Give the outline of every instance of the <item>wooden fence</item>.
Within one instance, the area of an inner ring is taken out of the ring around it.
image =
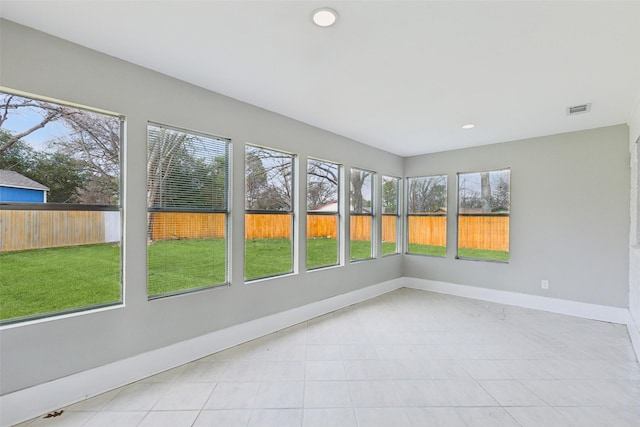
[[[509,232],[510,220],[509,216],[460,216],[458,227],[458,247],[463,248],[469,248],[508,251],[509,251]]]
[[[0,252],[53,247],[58,247],[111,242],[116,242],[120,240],[119,225],[119,212],[89,211],[51,211],[29,210],[0,210]]]
[[[148,214],[149,225],[152,240],[190,239],[213,238],[224,238],[226,233],[226,214],[222,213],[193,213],[171,212],[155,212]]]
[[[73,211],[34,211],[0,210],[0,252],[17,250],[111,242],[119,241],[119,212]],[[221,213],[187,213],[160,212],[148,214],[152,240],[204,238],[223,238],[226,232],[226,215]],[[509,250],[509,216],[460,216],[459,221],[459,247],[498,250]],[[287,214],[280,215],[264,214],[247,214],[245,218],[245,239],[290,238],[291,216]],[[446,216],[409,216],[408,221],[409,243],[444,246],[446,242]],[[336,215],[311,215],[307,216],[307,237],[324,237],[335,238],[338,230]],[[350,239],[355,240],[371,240],[371,216],[353,216],[350,220]],[[396,216],[382,216],[382,241],[396,242]]]
[[[463,248],[470,248],[509,251],[509,216],[489,216],[481,215],[471,216],[459,216],[458,221],[458,247]],[[410,244],[420,244],[442,246],[446,246],[446,238],[447,216],[408,216],[408,232]]]
[[[399,219],[397,216],[386,216],[382,215],[382,242],[396,242],[397,238],[397,223]]]
[[[416,244],[442,246],[446,246],[446,226],[447,216],[409,216],[407,224],[409,239],[409,244]]]

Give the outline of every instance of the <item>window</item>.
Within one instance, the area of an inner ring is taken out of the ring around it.
[[[353,168],[352,167],[350,175],[350,260],[355,261],[373,258],[372,234],[373,232],[373,182],[374,172]]]
[[[446,257],[447,202],[447,175],[441,175],[433,176],[413,177],[407,178],[407,237],[408,245],[407,250],[408,254],[437,256]]]
[[[122,301],[121,269],[121,157],[124,118],[119,115],[47,100],[35,96],[0,91],[0,301],[0,323],[9,323],[117,304]]]
[[[463,259],[486,260],[504,262],[509,262],[509,230],[510,208],[510,169],[494,171],[458,174],[458,246],[457,257]]]
[[[229,140],[156,124],[149,124],[147,139],[148,158],[147,167],[147,193],[148,213],[147,234],[148,244],[147,259],[148,267],[147,288],[149,297],[153,298],[181,293],[228,283],[228,245],[227,232],[228,212]]]
[[[400,179],[396,177],[382,176],[382,256],[399,253],[399,217],[399,185]]]
[[[293,175],[294,155],[258,146],[247,145],[245,152],[245,280],[251,280],[275,276],[293,272],[293,194],[294,188]]]
[[[338,164],[317,160],[309,159],[307,163],[307,256],[306,264],[307,269],[313,269],[336,265],[340,263],[340,251],[339,238],[340,234],[339,215],[340,206],[339,193],[339,178],[340,168]]]

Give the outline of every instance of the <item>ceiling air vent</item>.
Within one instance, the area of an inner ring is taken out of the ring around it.
[[[571,116],[574,115],[585,113],[589,112],[591,108],[591,103],[587,103],[585,104],[584,104],[572,106],[567,107],[567,115]]]

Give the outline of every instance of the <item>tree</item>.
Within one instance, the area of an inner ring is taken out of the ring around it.
[[[367,188],[367,183],[370,190],[372,174],[371,172],[352,168],[350,176],[350,189],[351,211],[358,213],[363,213],[365,212],[364,208],[371,203],[371,199],[366,201],[362,190]]]
[[[70,130],[70,134],[56,141],[55,145],[58,150],[70,156],[76,157],[84,162],[85,169],[89,172],[85,185],[79,192],[82,203],[112,205],[118,203],[119,193],[120,165],[120,151],[121,141],[120,130],[121,124],[119,118],[78,109],[77,114],[67,115],[61,118],[64,123]]]
[[[245,157],[245,209],[258,209],[261,201],[262,195],[267,185],[267,175],[261,159],[257,152],[247,150]]]
[[[337,201],[338,197],[338,165],[332,163],[324,162],[317,160],[309,160],[307,171],[307,210],[315,210],[326,204]]]
[[[446,209],[446,176],[430,176],[428,177],[418,177],[409,179],[408,200],[408,209],[410,213],[423,213],[436,212],[442,209]]]
[[[47,197],[47,202],[52,203],[81,203],[79,189],[84,187],[85,181],[87,177],[87,173],[82,162],[62,153],[57,152],[51,153],[39,152],[35,154],[33,168],[24,175],[50,188]]]
[[[83,187],[87,176],[82,162],[68,155],[58,152],[49,153],[36,151],[22,141],[16,141],[0,155],[0,169],[11,170],[21,174],[48,187],[47,202],[52,203],[80,203],[79,189]],[[0,129],[0,144],[12,136],[7,132]]]
[[[335,188],[325,181],[311,181],[307,183],[307,210],[315,210],[327,204],[337,200]]]
[[[50,183],[58,179],[60,186],[63,179],[67,184],[49,193],[48,201],[71,201],[75,203],[113,205],[118,203],[120,180],[120,118],[44,101],[36,100],[0,92],[0,128],[6,125],[10,115],[22,115],[32,122],[26,129],[11,133],[5,129],[0,129],[0,163],[11,169],[46,185],[50,185],[34,177],[45,173],[37,171],[37,167],[53,168],[50,162],[56,160],[67,166],[67,170],[57,168],[60,175],[48,177]],[[70,131],[56,140],[49,141],[48,150],[38,152],[22,139],[53,122],[62,124]],[[66,186],[74,182],[83,184],[72,192]],[[77,173],[74,178],[69,173]],[[59,192],[59,196],[54,195]]]
[[[19,109],[29,108],[37,111],[41,118],[40,120],[25,130],[12,135],[1,143],[0,147],[0,156],[13,145],[23,138],[40,129],[44,128],[46,124],[64,118],[69,119],[78,114],[78,110],[76,109],[53,103],[31,99],[9,94],[0,93],[0,127],[1,129],[9,117],[9,113],[14,112]]]
[[[247,147],[245,158],[245,209],[291,211],[293,198],[292,189],[292,170],[293,160],[290,154],[258,147]]]
[[[509,170],[506,170],[464,174],[460,175],[459,198],[460,208],[465,209],[471,209],[485,213],[504,211],[509,211],[510,207]]]
[[[481,204],[481,208],[482,212],[486,213],[487,212],[491,212],[491,194],[490,173],[488,172],[480,173],[481,185],[481,199],[480,197]]]
[[[154,128],[149,133],[148,139],[147,184],[147,198],[149,207],[158,207],[167,206],[171,200],[165,200],[165,191],[164,193],[165,182],[168,182],[170,175],[173,170],[173,164],[176,160],[178,152],[186,141],[188,137],[186,133],[174,131],[164,128]]]
[[[0,169],[15,171],[23,175],[33,167],[34,155],[33,149],[28,145],[21,141],[16,141],[0,155]],[[12,137],[7,131],[0,129],[0,144],[2,144],[10,138]]]
[[[492,196],[491,202],[492,212],[510,212],[510,189],[509,180],[507,176],[500,175],[497,180],[497,184]]]
[[[392,179],[385,179],[383,183],[382,190],[382,207],[383,213],[397,213],[398,192],[397,181]]]

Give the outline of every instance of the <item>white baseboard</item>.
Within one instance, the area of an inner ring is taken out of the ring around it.
[[[449,283],[437,281],[404,277],[404,287],[429,291],[504,304],[585,318],[622,324],[627,324],[629,316],[629,309],[573,301],[539,296],[518,293]]]
[[[402,287],[404,279],[399,278],[333,297],[217,331],[208,334],[96,368],[8,394],[0,396],[0,425],[4,427],[16,424],[147,377],[265,335],[325,314],[378,296]]]
[[[629,335],[631,339],[632,344],[634,348],[637,360],[640,361],[640,319],[635,319],[629,311],[627,327]]]

